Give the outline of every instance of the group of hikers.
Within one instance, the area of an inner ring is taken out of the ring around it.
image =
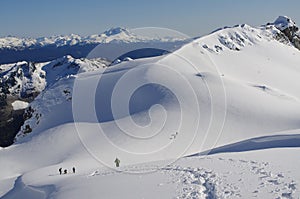
[[[59,173],[60,175],[65,174],[69,173],[68,172],[68,170],[66,169],[63,170],[63,168],[59,168]],[[117,157],[114,162],[116,165],[116,167],[119,167],[120,165],[120,161]],[[73,167],[72,170],[73,173],[77,172],[76,171],[75,167]]]
[[[63,170],[63,168],[59,168],[59,173],[60,175],[65,174],[69,173],[68,172],[68,170],[66,169]],[[75,171],[75,167],[74,168],[73,166],[72,171],[74,174],[76,170]]]

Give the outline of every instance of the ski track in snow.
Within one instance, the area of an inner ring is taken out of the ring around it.
[[[171,182],[173,183],[177,183],[178,185],[177,190],[178,188],[177,197],[175,198],[185,198],[189,199],[196,198],[214,198],[216,197],[215,192],[215,186],[212,181],[213,178],[216,177],[211,171],[200,168],[184,167],[173,165],[175,166],[171,166],[164,168],[161,169],[161,172],[171,176]]]
[[[223,198],[245,198],[249,197],[254,198],[259,198],[264,197],[266,193],[272,198],[285,198],[289,199],[296,198],[295,193],[297,186],[295,181],[282,172],[275,172],[272,166],[267,162],[260,162],[251,160],[235,159],[230,158],[226,159],[221,157],[194,157],[190,158],[185,158],[177,163],[160,168],[159,165],[147,165],[137,166],[135,165],[122,167],[122,171],[118,171],[107,169],[99,169],[86,176],[91,177],[113,175],[121,175],[124,173],[143,173],[158,172],[165,175],[169,178],[168,184],[176,184],[177,190],[175,198],[180,199],[189,199],[206,198],[210,199]],[[222,165],[231,168],[231,170],[222,171],[218,171],[218,168],[213,168],[217,165]],[[201,162],[206,162],[206,163],[210,162],[211,169],[206,167],[201,167]],[[183,166],[188,162],[195,163],[200,166]],[[164,183],[158,183],[158,186],[164,186]],[[248,186],[250,181],[250,186]]]
[[[212,179],[216,176],[210,170],[206,170],[202,168],[183,167],[176,165],[168,165],[167,167],[161,168],[157,166],[153,165],[149,166],[143,165],[143,167],[130,166],[123,168],[123,171],[105,170],[98,170],[88,175],[88,177],[101,176],[113,175],[120,174],[123,172],[131,172],[135,173],[142,172],[148,173],[149,172],[159,172],[166,175],[170,178],[168,184],[177,184],[177,190],[178,190],[176,198],[216,198],[214,191],[215,188],[213,182],[209,179]],[[158,186],[164,186],[164,183],[158,183]]]

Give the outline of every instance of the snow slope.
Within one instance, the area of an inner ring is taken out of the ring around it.
[[[276,37],[279,30],[273,25],[254,28],[247,25],[240,25],[235,27],[222,29],[184,45],[173,53],[160,57],[131,60],[103,69],[79,73],[56,81],[42,92],[30,106],[39,117],[33,117],[26,121],[23,127],[30,125],[33,131],[29,134],[19,133],[16,143],[10,147],[0,149],[1,181],[0,195],[4,198],[63,198],[249,198],[297,198],[299,194],[298,186],[300,179],[298,168],[299,163],[300,113],[300,88],[297,83],[300,77],[300,51],[287,41],[278,41]],[[62,167],[70,170],[74,165],[78,171],[74,174],[58,175],[58,168]],[[113,162],[117,156],[121,161],[121,168],[115,168]]]
[[[206,156],[198,156],[183,158],[167,166],[164,161],[152,162],[122,166],[120,171],[113,170],[99,165],[80,145],[77,136],[71,133],[75,131],[71,126],[63,128],[57,128],[45,133],[44,137],[38,140],[32,140],[30,144],[22,149],[16,145],[14,152],[26,154],[39,154],[39,159],[33,158],[34,162],[28,160],[29,156],[10,157],[9,151],[2,153],[2,160],[10,161],[9,171],[1,181],[3,185],[0,190],[2,198],[80,198],[85,197],[94,198],[204,198],[296,198],[299,194],[298,186],[300,177],[298,172],[299,158],[299,148],[288,148],[268,149],[238,153],[229,153]],[[76,174],[59,175],[57,170],[61,167],[70,169],[75,165],[77,169]],[[22,162],[22,168],[16,168],[15,164],[16,160]],[[52,143],[59,147],[50,147],[48,143]],[[62,155],[62,151],[67,152],[68,155]],[[33,149],[38,147],[40,151]]]
[[[108,66],[110,62],[104,59],[75,59],[70,56],[65,56],[49,62],[36,63],[24,61],[12,64],[6,64],[0,65],[0,141],[0,146],[6,147],[12,144],[15,136],[26,119],[33,116],[33,109],[27,104],[34,100],[36,96],[46,89],[51,87],[54,84],[62,79],[69,78],[78,73],[94,70]],[[22,131],[26,132],[30,132],[31,128],[28,126]],[[68,89],[61,91],[64,95],[68,95]],[[41,114],[35,114],[34,117],[39,118]],[[23,110],[28,107],[29,109]]]

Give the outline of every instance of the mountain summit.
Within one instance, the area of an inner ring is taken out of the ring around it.
[[[128,29],[121,27],[114,27],[116,28],[112,28],[108,30],[103,33],[104,34],[107,36],[110,36],[122,33],[125,33],[129,35],[130,33]]]
[[[290,17],[284,16],[279,16],[275,21],[274,23],[275,27],[279,29],[289,40],[290,42],[294,44],[294,46],[300,50],[300,35],[299,28],[296,24]]]
[[[275,20],[274,24],[277,28],[283,31],[286,29],[295,29],[293,30],[298,31],[298,27],[297,29],[296,24],[290,17],[284,16],[280,16]]]

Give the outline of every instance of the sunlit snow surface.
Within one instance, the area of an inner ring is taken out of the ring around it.
[[[34,127],[33,132],[27,135],[19,134],[16,143],[10,147],[0,150],[1,176],[0,195],[4,198],[253,198],[297,198],[300,194],[298,186],[300,179],[298,167],[300,159],[299,155],[300,125],[300,88],[298,82],[300,78],[300,52],[293,46],[276,41],[273,37],[275,29],[253,28],[246,24],[232,28],[222,29],[185,45],[173,53],[160,57],[126,61],[108,68],[94,71],[83,71],[75,75],[60,79],[42,92],[30,105],[43,116],[39,119],[33,118],[25,123]],[[57,170],[61,167],[69,170],[68,174],[60,175]],[[117,156],[121,161],[121,167],[115,168],[114,161]],[[76,174],[70,173],[72,166],[76,166]],[[135,86],[147,84],[134,92]],[[128,101],[124,100],[131,90]],[[160,132],[153,135],[153,130]]]
[[[17,100],[13,102],[12,105],[14,110],[18,110],[27,108],[29,104],[26,102],[18,100]]]

